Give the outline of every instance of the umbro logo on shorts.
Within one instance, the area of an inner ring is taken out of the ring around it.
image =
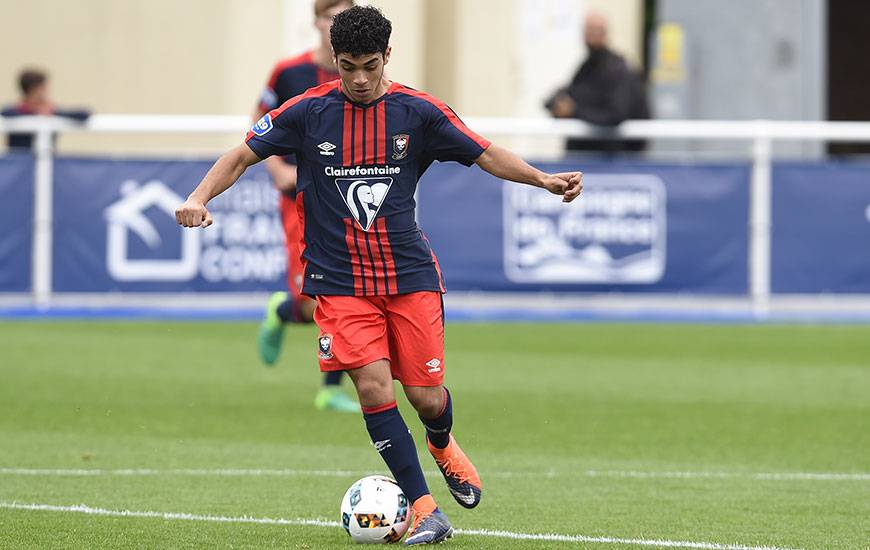
[[[438,358],[434,358],[426,363],[426,366],[430,367],[428,370],[429,373],[435,373],[441,371],[441,362]]]

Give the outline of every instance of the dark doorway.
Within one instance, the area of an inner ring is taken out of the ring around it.
[[[652,41],[655,40],[655,33],[658,22],[658,12],[657,8],[658,0],[644,0],[643,21],[643,34],[642,47],[643,65],[642,70],[646,82],[651,71],[653,61],[652,57],[653,53],[653,46]]]
[[[870,50],[870,33],[867,26],[870,21],[870,2],[849,0],[828,0],[828,119],[835,121],[870,121],[870,66],[867,61]],[[870,143],[831,143],[828,147],[829,154],[870,154]]]

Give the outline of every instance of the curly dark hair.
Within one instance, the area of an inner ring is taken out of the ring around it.
[[[391,22],[376,7],[370,6],[355,6],[335,15],[330,33],[330,40],[335,56],[346,53],[354,57],[377,53],[386,53],[392,28]]]

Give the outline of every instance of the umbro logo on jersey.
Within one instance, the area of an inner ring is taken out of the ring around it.
[[[267,113],[252,126],[251,130],[254,134],[258,136],[262,136],[269,132],[273,128],[273,124],[272,120],[271,115]]]
[[[393,183],[393,177],[373,177],[371,178],[336,178],[335,182],[342,197],[349,210],[359,225],[364,231],[368,231],[372,225]]]
[[[435,373],[441,371],[441,362],[438,358],[434,358],[424,364],[429,367],[428,372],[431,373]]]
[[[337,146],[327,141],[325,141],[317,146],[318,149],[320,149],[320,154],[326,156],[331,156],[335,155],[334,150]]]

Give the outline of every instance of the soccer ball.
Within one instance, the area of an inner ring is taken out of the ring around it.
[[[408,530],[411,518],[408,500],[396,482],[389,477],[374,475],[365,477],[353,483],[344,495],[341,506],[342,525],[354,542],[372,544],[397,543]]]

